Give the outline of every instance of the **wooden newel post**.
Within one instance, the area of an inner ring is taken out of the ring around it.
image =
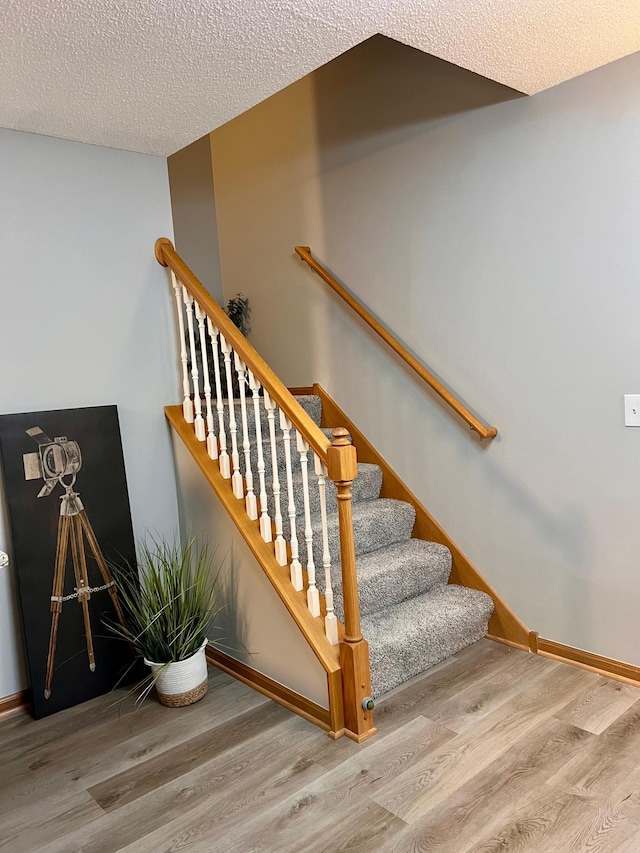
[[[359,743],[376,732],[372,711],[362,708],[363,700],[371,695],[368,643],[361,635],[359,602],[352,517],[352,502],[351,485],[357,474],[357,457],[348,432],[345,428],[337,428],[332,431],[332,444],[327,453],[327,467],[329,476],[337,488],[340,541],[340,550],[345,622],[345,634],[340,646],[340,659],[342,674],[345,728],[348,735]]]

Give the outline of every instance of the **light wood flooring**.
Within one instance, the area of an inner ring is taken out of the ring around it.
[[[385,697],[375,710],[379,735],[359,746],[345,738],[333,743],[323,732],[225,675],[212,670],[209,694],[189,709],[167,709],[150,700],[134,715],[129,701],[97,700],[35,723],[24,712],[0,719],[0,849],[18,853],[112,853],[158,853],[172,851],[241,853],[419,851],[458,853],[600,851],[640,853],[640,690],[584,671],[484,640]]]

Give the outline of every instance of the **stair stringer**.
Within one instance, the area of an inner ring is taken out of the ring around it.
[[[246,666],[235,666],[232,658],[209,646],[208,660],[235,677],[328,731],[331,737],[337,738],[345,733],[342,694],[342,677],[339,655],[339,646],[331,646],[324,633],[323,620],[326,610],[324,598],[321,593],[321,617],[312,617],[307,606],[305,593],[295,591],[291,585],[288,568],[280,566],[275,559],[272,547],[264,542],[259,532],[259,522],[250,520],[244,510],[244,503],[235,499],[228,480],[221,476],[217,464],[210,459],[204,443],[198,441],[191,425],[184,420],[182,406],[167,406],[165,414],[177,437],[188,451],[247,545],[315,656],[326,673],[329,710],[313,706],[305,697],[288,689],[284,692],[277,689],[274,682],[267,684],[261,673]],[[340,637],[344,632],[340,624]]]
[[[384,475],[380,496],[408,502],[414,507],[417,515],[411,537],[437,542],[449,548],[452,556],[452,566],[449,582],[481,591],[489,595],[494,603],[494,611],[489,622],[487,637],[529,652],[529,630],[471,562],[384,459],[321,385],[315,384],[310,388],[291,389],[298,393],[309,393],[319,396],[322,401],[322,427],[342,426],[348,429],[357,452],[358,460],[379,465]]]

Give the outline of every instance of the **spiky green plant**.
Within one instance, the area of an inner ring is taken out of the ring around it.
[[[113,565],[112,570],[125,617],[125,624],[115,623],[110,626],[113,632],[129,643],[137,654],[153,662],[166,663],[183,660],[195,653],[206,639],[212,621],[221,608],[218,604],[217,573],[213,567],[213,558],[207,545],[200,537],[194,537],[183,547],[178,540],[169,541],[161,537],[150,536],[138,544],[139,557],[137,567],[125,564]]]

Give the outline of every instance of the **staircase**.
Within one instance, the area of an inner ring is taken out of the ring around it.
[[[372,696],[376,698],[485,636],[494,607],[492,599],[484,592],[448,583],[452,562],[450,550],[444,545],[411,537],[416,515],[414,507],[408,502],[380,497],[383,470],[376,464],[358,463],[358,478],[353,483],[353,526],[362,630],[369,643]],[[327,485],[327,502],[329,545],[332,553],[339,553],[339,537],[336,489],[330,481]],[[311,521],[314,535],[316,565],[322,565],[320,509],[316,492],[312,492]],[[337,564],[331,570],[335,612],[339,620],[344,621],[341,566]],[[297,400],[319,427],[322,422],[322,401],[319,396],[297,395]],[[294,494],[301,505],[303,492],[302,472],[297,470],[293,477]],[[257,459],[254,423],[251,419],[252,456]],[[317,583],[324,594],[325,586],[321,574]],[[331,427],[322,429],[329,438]],[[289,528],[285,522],[285,534],[289,536]]]
[[[326,729],[333,738],[345,734],[359,742],[375,734],[371,701],[487,635],[525,649],[528,631],[322,387],[288,390],[198,281],[166,238],[156,242],[156,258],[171,270],[182,371],[183,403],[165,410],[172,427],[190,453],[257,561],[256,571],[263,570],[325,674],[328,707],[313,702],[282,680],[277,680],[214,649],[209,649],[212,662]],[[477,434],[489,439],[498,431],[484,426],[455,399],[452,405]],[[430,379],[433,388],[444,397],[451,394]],[[225,389],[236,387],[238,399],[227,397]]]

